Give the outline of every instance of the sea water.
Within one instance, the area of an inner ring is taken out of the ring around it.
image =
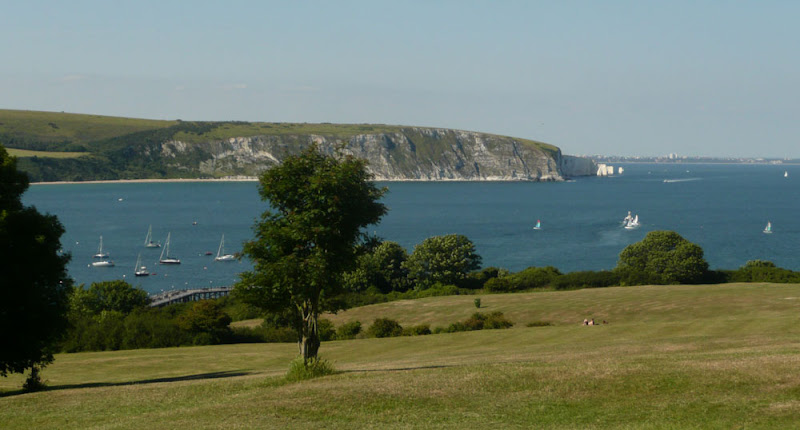
[[[495,266],[517,271],[530,266],[554,266],[563,271],[613,269],[622,250],[654,230],[673,230],[702,247],[712,268],[734,269],[753,259],[771,260],[782,267],[800,271],[800,166],[760,165],[624,164],[625,173],[611,177],[585,177],[565,182],[396,182],[378,183],[389,190],[383,200],[390,210],[380,224],[368,227],[368,232],[401,244],[409,251],[429,236],[457,233],[472,239],[485,267]],[[252,226],[268,205],[259,199],[256,182],[184,182],[178,183],[128,183],[33,185],[24,196],[25,203],[58,216],[67,231],[62,237],[62,249],[73,256],[67,270],[78,285],[104,280],[123,279],[152,293],[175,289],[230,285],[237,281],[239,273],[253,268],[249,261],[214,262],[222,234],[225,234],[225,253],[239,252],[243,242],[253,237]],[[158,265],[162,248],[144,248],[145,235],[152,224],[153,239],[163,243],[168,233],[171,237],[169,256],[181,259],[182,265]],[[109,268],[91,267],[101,237],[116,266]],[[641,228],[624,230],[621,223],[628,211],[639,216]],[[152,275],[134,278],[133,273],[138,254]],[[773,234],[762,233],[767,221],[772,221]],[[532,229],[539,219],[543,229]]]

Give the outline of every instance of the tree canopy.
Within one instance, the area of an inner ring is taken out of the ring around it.
[[[365,237],[361,229],[379,221],[387,209],[379,200],[385,191],[375,186],[363,160],[344,155],[326,156],[313,146],[299,155],[287,158],[282,164],[267,171],[260,178],[259,192],[262,199],[269,202],[270,208],[265,211],[254,226],[255,238],[244,245],[242,253],[254,262],[253,271],[243,273],[234,291],[242,299],[267,311],[278,313],[290,312],[298,332],[298,343],[305,362],[316,357],[320,343],[317,324],[319,313],[341,310],[345,305],[339,298],[344,291],[342,274],[353,267],[356,256],[356,247]]]
[[[30,368],[35,375],[38,368],[52,362],[54,344],[67,327],[68,296],[72,281],[67,277],[66,266],[70,256],[60,253],[60,241],[64,228],[55,216],[40,213],[33,207],[27,207],[22,204],[21,197],[29,185],[27,176],[16,169],[16,158],[9,156],[5,149],[0,145],[0,296],[0,325],[3,329],[3,338],[0,350],[0,375],[5,376],[9,373],[21,373]]]
[[[82,286],[76,288],[71,295],[71,306],[72,310],[83,313],[94,314],[99,314],[104,311],[111,311],[118,312],[122,314],[128,314],[134,310],[147,307],[149,303],[149,299],[148,295],[144,290],[134,287],[125,281],[121,280],[115,280],[92,283],[87,290]]]
[[[705,260],[702,248],[672,231],[653,231],[648,233],[642,241],[630,245],[621,252],[616,270],[623,274],[623,279],[634,277],[637,283],[672,284],[689,284],[701,282],[708,271],[708,264]]]
[[[469,272],[480,268],[482,258],[476,253],[474,243],[464,235],[455,234],[436,236],[428,238],[414,248],[413,252],[403,265],[409,272],[409,278],[416,281],[419,287],[426,288],[435,283],[458,285],[464,281]]]

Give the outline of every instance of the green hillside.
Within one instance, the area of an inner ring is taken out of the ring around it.
[[[5,428],[347,428],[504,428],[575,429],[795,428],[800,419],[800,327],[796,324],[800,285],[774,284],[732,284],[724,285],[631,287],[481,296],[486,311],[503,311],[516,325],[511,329],[409,337],[324,342],[321,351],[342,373],[300,383],[286,383],[281,377],[297,350],[294,344],[252,344],[57,355],[56,361],[42,372],[51,390],[27,395],[17,391],[23,379],[17,375],[0,380],[0,420]],[[338,322],[360,319],[367,326],[375,316],[394,318],[406,324],[446,325],[475,311],[470,295],[388,303],[355,309],[333,317]],[[587,316],[610,323],[590,328],[579,323]],[[525,327],[534,320],[552,321],[553,327]]]
[[[351,137],[359,135],[404,134],[415,141],[418,156],[438,164],[442,153],[453,145],[452,136],[444,139],[433,138],[418,132],[425,128],[371,124],[329,124],[242,122],[238,121],[214,122],[171,120],[165,121],[78,114],[9,110],[0,110],[0,145],[13,150],[15,156],[20,157],[19,168],[28,173],[33,182],[134,179],[162,179],[196,177],[214,178],[218,174],[201,171],[200,165],[213,159],[212,151],[215,144],[236,137],[279,137],[288,148],[308,143],[311,135],[347,142]],[[176,158],[164,155],[163,143],[177,141],[191,145]],[[513,139],[552,156],[558,153],[558,147],[526,139]],[[253,173],[234,170],[217,173],[221,176],[248,174]],[[508,137],[485,134],[488,139],[508,140]],[[69,157],[68,153],[85,155],[81,157]]]

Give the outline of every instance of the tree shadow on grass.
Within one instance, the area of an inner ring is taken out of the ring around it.
[[[350,373],[373,372],[396,372],[417,370],[432,369],[439,369],[443,368],[456,367],[453,365],[429,365],[425,366],[420,366],[408,367],[394,368],[372,369],[356,369],[344,370],[336,373]]]
[[[227,378],[246,375],[250,372],[236,371],[225,371],[221,372],[213,372],[191,375],[150,379],[138,381],[116,382],[102,382],[78,384],[72,384],[52,386],[48,386],[40,391],[53,391],[71,389],[123,386],[145,384],[199,380],[210,379]],[[29,392],[21,389],[7,392],[0,392],[0,398],[29,393]]]

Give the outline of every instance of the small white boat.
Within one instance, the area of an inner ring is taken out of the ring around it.
[[[135,267],[135,271],[134,272],[135,276],[140,277],[145,276],[149,276],[150,274],[145,266],[141,265],[141,254],[139,254],[137,260]]]
[[[180,259],[175,258],[169,256],[169,252],[170,238],[171,233],[168,233],[159,261],[160,264],[179,264],[181,263]]]
[[[115,265],[113,261],[109,260],[104,260],[100,261],[92,262],[91,265],[93,267],[114,267]]]
[[[152,225],[150,225],[148,230],[144,244],[146,248],[160,248],[161,244],[152,240]]]
[[[638,213],[637,215],[635,215],[633,219],[627,220],[626,224],[624,226],[625,229],[629,229],[629,230],[638,228],[640,226],[638,217]]]
[[[236,259],[235,255],[229,254],[225,254],[224,249],[224,235],[223,233],[221,240],[218,250],[217,256],[215,257],[215,261],[235,261]]]
[[[96,258],[105,259],[109,257],[108,253],[103,251],[103,238],[101,234],[98,248],[97,253],[93,255],[93,258]]]
[[[785,171],[784,173],[784,177],[787,178],[788,178],[788,171]]]
[[[532,228],[535,230],[540,230],[542,229],[541,225],[541,221],[539,220],[537,220],[537,222],[535,226]]]
[[[767,234],[771,234],[772,233],[772,229],[771,222],[768,221],[766,226],[764,230],[763,229],[763,233]]]

